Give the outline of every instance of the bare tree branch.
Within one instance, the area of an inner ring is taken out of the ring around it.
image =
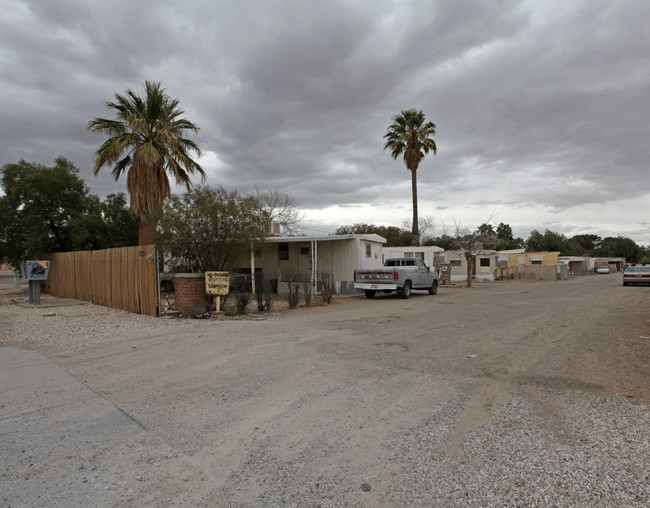
[[[420,238],[421,243],[433,237],[434,235],[435,227],[434,216],[430,215],[419,217],[418,222],[418,226]],[[403,229],[411,231],[412,229],[412,220],[405,219],[402,224]]]
[[[256,186],[254,196],[258,201],[262,209],[267,215],[269,220],[278,222],[284,233],[291,235],[296,233],[300,229],[301,223],[304,217],[302,212],[298,209],[295,203],[295,199],[282,191],[276,190],[272,190],[260,191]]]
[[[473,264],[477,255],[486,250],[494,248],[498,242],[497,237],[492,228],[476,228],[464,226],[454,218],[454,225],[455,233],[453,239],[453,245],[462,252],[467,264],[467,287],[471,287],[471,278],[473,270]],[[493,216],[491,215],[483,224],[489,224]]]

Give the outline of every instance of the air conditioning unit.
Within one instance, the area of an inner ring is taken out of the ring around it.
[[[268,232],[268,236],[280,236],[281,232],[281,230],[280,223],[276,221],[273,220],[269,222]]]

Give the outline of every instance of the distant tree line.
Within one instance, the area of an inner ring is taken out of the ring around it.
[[[468,231],[464,228],[457,228],[454,234],[443,233],[439,236],[428,235],[421,238],[421,246],[437,246],[447,250],[464,250],[458,243],[462,240],[465,245],[480,240],[481,248],[499,250],[525,249],[531,252],[558,252],[564,256],[625,257],[628,262],[650,262],[650,249],[637,245],[632,239],[623,237],[602,237],[592,234],[581,234],[569,238],[559,233],[547,230],[543,234],[534,229],[527,240],[513,236],[511,225],[500,223],[496,228],[489,224],[483,224],[474,231]],[[358,223],[359,224],[339,226],[335,234],[376,234],[386,239],[386,246],[411,246],[411,232],[406,228]]]

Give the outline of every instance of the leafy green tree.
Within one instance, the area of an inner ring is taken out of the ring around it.
[[[191,185],[190,174],[198,173],[205,178],[204,169],[189,155],[193,152],[200,157],[200,149],[193,141],[185,137],[187,131],[198,132],[198,127],[186,118],[182,118],[184,111],[180,108],[178,100],[170,97],[160,83],[146,81],[144,97],[128,89],[124,95],[115,93],[115,101],[106,102],[106,108],[116,114],[116,119],[95,118],[87,124],[90,131],[106,134],[110,137],[97,149],[94,168],[95,176],[103,166],[112,166],[112,174],[116,182],[122,174],[127,173],[127,185],[132,213],[139,222],[139,241],[141,245],[150,243],[149,216],[156,206],[161,205],[171,194],[168,174],[174,177],[177,185],[185,185],[189,192]]]
[[[341,226],[335,230],[335,234],[339,235],[358,234],[376,234],[386,239],[387,241],[385,245],[387,247],[411,245],[412,233],[405,229],[394,226],[368,225],[370,224],[357,223],[353,225]]]
[[[67,159],[59,156],[52,167],[27,162],[22,160],[17,163],[5,165],[2,169],[2,187],[5,195],[0,198],[0,253],[5,260],[17,269],[20,260],[37,258],[51,252],[69,251],[73,249],[73,226],[76,220],[80,220],[87,215],[92,215],[97,200],[90,197],[86,185],[78,176],[78,169]]]
[[[436,155],[437,147],[433,137],[436,132],[436,125],[432,122],[427,122],[424,113],[415,109],[402,110],[400,115],[395,116],[384,137],[386,141],[383,150],[390,149],[391,156],[395,159],[402,154],[407,170],[411,171],[413,209],[412,232],[412,245],[419,246],[420,240],[418,217],[417,186],[417,170],[422,159],[431,151]]]
[[[643,256],[644,252],[642,248],[637,245],[634,241],[629,238],[619,236],[617,237],[610,237],[604,238],[595,251],[595,255],[601,257],[625,257],[627,262],[637,263]]]
[[[491,236],[496,237],[497,235],[492,225],[484,223],[485,224],[483,224],[477,228],[477,232],[482,235],[487,236]]]
[[[537,230],[532,230],[526,243],[526,249],[535,252],[544,251],[546,247],[544,240],[544,235]]]
[[[536,230],[533,230],[526,244],[527,250],[533,252],[560,252],[561,255],[570,255],[570,245],[567,239],[564,235],[548,230],[547,229],[543,235]]]
[[[640,246],[640,254],[641,258],[639,262],[645,264],[650,264],[650,248],[642,246]]]
[[[497,239],[497,244],[495,248],[500,251],[505,250],[520,249],[525,247],[525,241],[521,238],[514,238],[511,226],[508,224],[500,223],[497,227],[496,233]]]
[[[70,250],[76,251],[101,249],[105,247],[106,231],[107,229],[103,219],[101,211],[102,205],[98,197],[94,195],[89,195],[87,213],[73,217],[69,220],[70,238]]]
[[[525,247],[525,243],[523,239],[519,238],[514,238],[511,226],[508,224],[500,223],[495,230],[491,224],[483,223],[473,234],[481,238],[481,242],[485,245],[491,245],[489,247],[499,251],[504,250],[520,249]],[[453,245],[454,237],[449,237]],[[449,247],[453,248],[457,247]]]
[[[138,225],[130,213],[124,193],[109,194],[106,199],[102,202],[94,195],[89,196],[89,212],[85,215],[73,218],[70,222],[72,233],[72,250],[89,250],[131,246],[138,244]]]
[[[570,255],[583,256],[593,256],[596,249],[602,240],[600,236],[592,234],[584,234],[580,235],[575,235],[569,240],[571,244],[571,250]]]
[[[78,169],[67,159],[58,157],[53,167],[21,161],[15,164],[7,164],[2,169],[2,187],[5,195],[0,198],[0,256],[17,269],[20,260],[39,258],[47,253],[107,248],[137,244],[137,225],[131,217],[123,194],[111,195],[102,203],[97,196],[89,194],[87,186],[78,176]]]
[[[513,234],[511,226],[508,224],[500,223],[497,227],[496,233],[499,241],[509,241],[513,239]]]
[[[423,243],[423,245],[430,246],[436,246],[440,247],[445,250],[454,250],[456,247],[455,238],[447,234],[443,234],[443,235],[429,239]]]
[[[106,226],[106,230],[103,248],[132,246],[138,244],[138,224],[131,215],[125,194],[121,192],[116,194],[109,194],[102,203],[101,208],[102,217]]]
[[[250,256],[251,248],[255,249],[259,246],[267,232],[268,215],[254,196],[243,196],[235,191],[228,191],[221,187],[214,189],[207,186],[198,186],[180,196],[172,195],[161,208],[157,209],[152,215],[152,223],[155,227],[154,234],[155,241],[169,257],[176,266],[199,272],[214,270],[219,271],[236,268],[239,261]]]

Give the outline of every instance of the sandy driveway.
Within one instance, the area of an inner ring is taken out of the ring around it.
[[[98,504],[188,504],[210,506],[350,506],[469,505],[500,506],[560,504],[646,506],[650,501],[650,443],[648,439],[648,403],[650,399],[650,339],[650,287],[623,287],[617,274],[558,282],[477,284],[474,288],[441,289],[436,297],[416,291],[409,301],[390,296],[367,300],[361,297],[346,298],[331,306],[274,313],[263,319],[194,321],[191,325],[172,323],[149,333],[140,329],[128,334],[128,320],[120,321],[120,313],[89,305],[59,309],[48,334],[32,336],[8,305],[2,306],[2,343],[39,350],[174,450],[169,463],[142,476],[135,464],[124,462],[124,484],[107,488],[127,489],[128,496],[97,498]],[[93,311],[111,318],[100,330],[92,329]],[[53,468],[66,468],[65,459],[53,457]],[[184,486],[167,480],[176,470]],[[183,465],[191,464],[200,474],[188,474]],[[84,342],[84,318],[92,330]]]

